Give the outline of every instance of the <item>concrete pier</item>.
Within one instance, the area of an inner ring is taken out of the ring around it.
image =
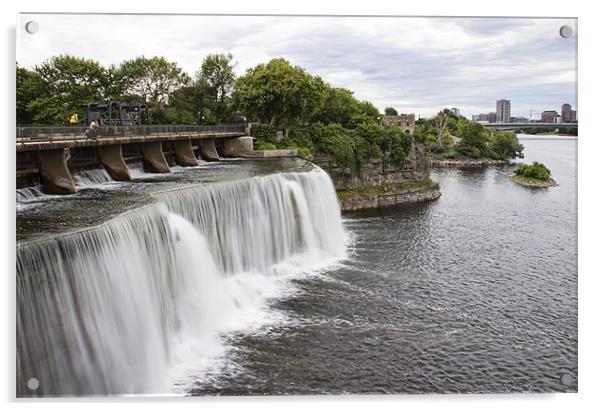
[[[216,148],[214,138],[203,139],[199,140],[199,149],[201,157],[206,161],[219,161],[221,160]]]
[[[99,162],[103,165],[112,178],[117,181],[131,181],[132,179],[130,171],[124,160],[122,153],[122,146],[118,144],[113,145],[97,146],[97,154]]]
[[[171,171],[164,155],[162,151],[162,144],[159,140],[155,142],[148,142],[143,144],[143,164],[144,168],[147,172],[156,173],[170,173]]]
[[[176,156],[176,163],[180,166],[186,167],[190,167],[197,166],[198,162],[192,148],[191,140],[178,140],[173,142],[173,144]]]
[[[47,192],[54,194],[72,194],[76,192],[75,182],[67,166],[65,149],[44,150],[37,153],[37,161],[41,180]]]
[[[36,184],[40,180],[47,192],[59,194],[68,194],[77,192],[70,170],[77,171],[96,168],[102,165],[115,181],[131,181],[132,177],[127,162],[142,160],[145,171],[153,173],[171,173],[169,164],[176,164],[183,167],[198,166],[197,153],[206,161],[220,161],[222,157],[241,157],[253,153],[253,140],[248,135],[248,126],[244,123],[230,125],[200,126],[190,125],[146,125],[106,126],[96,138],[87,138],[82,127],[26,126],[17,127],[16,149],[17,153],[17,187],[24,187]]]

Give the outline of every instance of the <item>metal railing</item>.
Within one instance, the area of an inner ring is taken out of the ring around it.
[[[28,142],[58,141],[79,140],[90,140],[106,138],[131,137],[163,137],[167,138],[185,135],[197,136],[232,133],[240,133],[244,134],[246,130],[246,124],[228,124],[224,125],[142,125],[120,126],[102,126],[96,131],[95,136],[91,133],[86,134],[86,128],[79,126],[65,126],[61,127],[51,126],[17,126],[16,131],[16,137],[17,143]]]

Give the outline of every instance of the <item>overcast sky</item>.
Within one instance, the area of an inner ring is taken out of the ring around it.
[[[176,62],[192,76],[197,71],[204,56],[210,53],[231,52],[235,57],[237,74],[242,74],[247,69],[275,57],[282,57],[314,74],[318,74],[333,86],[349,88],[360,99],[369,100],[382,110],[387,106],[422,116],[431,116],[443,107],[458,107],[465,116],[495,110],[496,99],[507,98],[512,101],[512,115],[529,117],[530,111],[559,110],[563,103],[576,104],[576,36],[566,39],[559,36],[559,28],[566,24],[576,29],[575,19],[481,18],[399,18],[206,16],[95,15],[21,15],[17,35],[17,60],[21,66],[32,67],[57,54],[65,53],[97,60],[106,66],[142,55],[151,56],[159,55]],[[40,30],[32,36],[23,27],[30,20],[38,21]]]

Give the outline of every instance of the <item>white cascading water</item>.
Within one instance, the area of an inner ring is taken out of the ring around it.
[[[113,180],[107,171],[103,168],[98,168],[100,169],[84,170],[80,171],[73,174],[73,178],[77,187],[96,187],[104,183],[113,181]]]
[[[81,395],[169,393],[174,391],[174,381],[198,375],[212,357],[221,355],[220,333],[262,325],[267,317],[266,300],[281,295],[290,276],[327,265],[345,255],[345,241],[337,200],[330,178],[319,168],[309,172],[280,174],[234,182],[189,188],[159,193],[157,203],[122,215],[94,228],[20,246],[17,250],[18,313],[17,318],[17,370],[19,395]],[[25,386],[31,377],[40,380],[40,387],[34,394]]]

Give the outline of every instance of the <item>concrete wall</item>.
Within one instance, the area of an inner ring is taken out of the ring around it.
[[[122,147],[119,143],[114,145],[100,146],[97,149],[97,154],[99,162],[103,165],[112,178],[117,181],[131,181],[132,179],[130,171],[125,162],[122,153]]]
[[[156,173],[170,173],[171,171],[164,155],[162,151],[162,142],[148,142],[143,144],[142,148],[143,158],[143,164],[144,168],[147,172]]]
[[[221,160],[216,147],[214,138],[210,138],[204,139],[199,140],[198,149],[202,158],[206,161],[219,161]]]
[[[39,177],[44,188],[48,193],[65,194],[77,192],[70,169],[78,170],[95,168],[102,165],[115,181],[131,181],[132,177],[127,163],[142,160],[144,168],[147,172],[158,173],[171,173],[169,159],[172,165],[177,164],[184,167],[197,166],[198,162],[195,150],[207,161],[220,161],[220,154],[232,157],[237,157],[253,153],[253,142],[251,137],[223,137],[216,142],[216,138],[192,139],[181,138],[165,141],[165,148],[160,140],[146,141],[142,139],[130,139],[126,142],[116,141],[116,139],[97,141],[95,145],[81,144],[66,148],[59,144],[55,146],[50,143],[24,146],[17,150],[17,188],[34,185]],[[271,154],[262,154],[262,158]],[[292,152],[282,154],[293,155]]]
[[[234,138],[224,139],[224,157],[238,157],[245,153],[249,153],[253,151],[253,138],[249,136],[241,137]]]
[[[173,144],[175,152],[176,158],[176,164],[185,167],[192,167],[198,165],[198,161],[196,157],[192,148],[191,140],[181,140],[179,141],[174,141]]]
[[[54,194],[72,194],[76,192],[75,182],[67,166],[66,158],[67,152],[62,149],[47,150],[41,151],[37,153],[37,161],[41,180],[47,192]]]

